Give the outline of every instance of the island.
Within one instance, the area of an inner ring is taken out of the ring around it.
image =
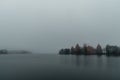
[[[84,43],[83,47],[80,47],[79,44],[75,44],[77,45],[74,47],[73,46],[70,48],[61,49],[59,52],[60,55],[64,55],[62,54],[66,55],[70,55],[68,54],[75,55],[101,55],[114,56],[120,56],[120,47],[119,47],[115,45],[106,45],[105,49],[104,47],[103,49],[99,43],[96,47],[96,48],[93,47],[89,45],[85,44]]]
[[[1,49],[0,52],[0,54],[28,54],[32,53],[32,52],[24,50],[13,50]]]

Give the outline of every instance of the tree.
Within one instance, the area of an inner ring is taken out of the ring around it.
[[[59,54],[64,54],[64,49],[61,49],[59,52]]]
[[[87,55],[88,51],[87,53],[87,44],[84,44],[83,49],[85,55]]]
[[[75,49],[72,45],[71,50],[71,54],[75,54]]]
[[[75,52],[76,54],[80,54],[80,49],[81,49],[79,45],[80,44],[76,44],[75,48]]]
[[[106,54],[109,54],[110,52],[109,48],[111,47],[108,45],[106,45]]]
[[[102,52],[102,48],[100,44],[98,44],[96,50],[96,54],[100,55],[104,52]]]

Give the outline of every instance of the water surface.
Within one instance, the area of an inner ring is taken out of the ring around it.
[[[24,54],[26,55],[21,54],[17,55],[12,54],[10,55],[0,55],[0,80],[120,80],[120,57],[114,57],[98,56],[92,55],[94,56],[84,56],[66,55],[48,54]]]

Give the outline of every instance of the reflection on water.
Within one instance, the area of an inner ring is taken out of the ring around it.
[[[60,59],[61,63],[65,64],[69,64],[81,67],[81,66],[86,67],[90,66],[101,67],[99,66],[103,67],[104,65],[104,68],[107,64],[107,60],[109,60],[104,56],[82,56],[84,55],[80,56],[71,55],[73,56],[69,55],[65,56],[67,55],[61,55],[63,56],[60,56]]]
[[[104,70],[108,69],[112,69],[110,68],[114,69],[114,70],[119,68],[120,66],[120,57],[107,57],[103,55],[104,56],[95,56],[97,55],[88,56],[80,55],[82,56],[70,55],[62,55],[61,57],[60,55],[60,60],[61,64],[71,65],[74,66],[78,66],[80,68],[87,68],[91,69],[89,68],[93,69],[91,68],[95,69],[99,68],[97,69],[104,69],[102,70],[106,69]]]
[[[42,54],[29,54],[25,55],[1,55],[0,58],[0,80],[94,80],[120,80],[120,75],[119,77],[120,71],[120,57],[115,57],[97,56],[85,56],[81,55],[81,56],[70,55],[66,55]]]

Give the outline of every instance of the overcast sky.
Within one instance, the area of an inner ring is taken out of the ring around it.
[[[78,43],[82,46],[85,43],[95,46],[99,43],[103,46],[107,44],[118,45],[120,45],[120,0],[0,0],[0,49],[5,49],[3,48],[10,49],[14,49],[21,50],[19,49],[34,51],[32,52],[47,53],[56,53],[59,49],[69,47]]]

